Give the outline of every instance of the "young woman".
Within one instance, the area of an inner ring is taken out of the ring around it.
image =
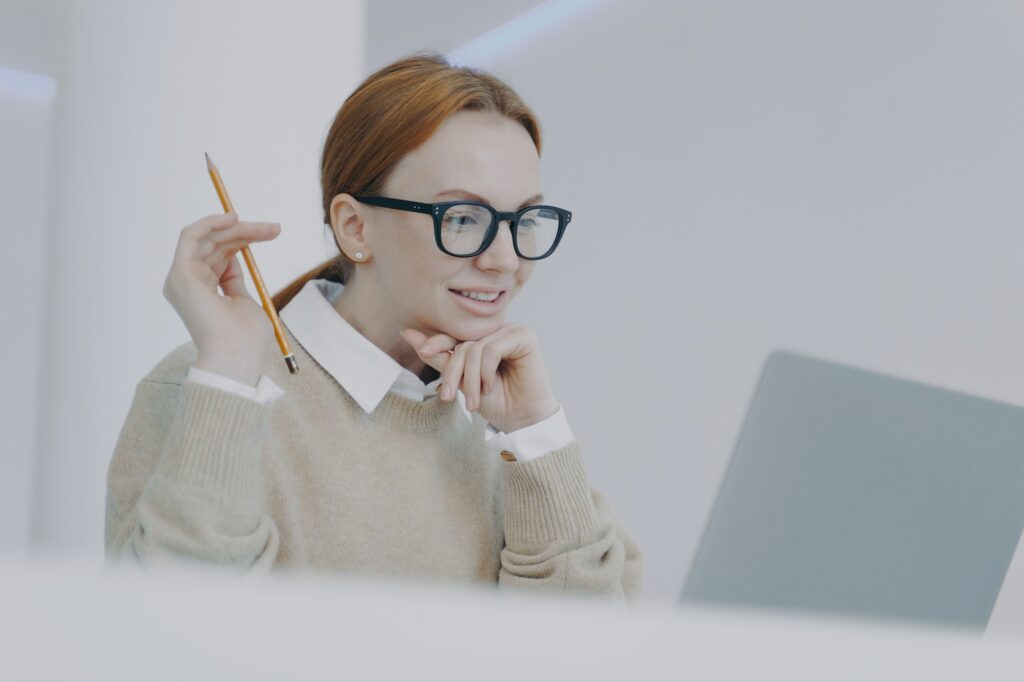
[[[404,58],[370,75],[344,102],[329,131],[322,156],[323,211],[341,254],[305,274],[273,297],[300,371],[288,374],[266,313],[245,288],[238,252],[244,245],[277,237],[277,223],[239,221],[234,214],[209,215],[182,229],[164,292],[192,335],[140,380],[109,466],[105,541],[108,565],[153,566],[194,561],[251,576],[295,570],[497,585],[501,589],[601,595],[620,600],[639,596],[643,559],[609,503],[588,484],[580,446],[553,391],[535,332],[505,319],[506,310],[540,261],[553,254],[571,219],[570,211],[544,202],[539,180],[540,128],[535,116],[505,83],[478,70],[452,66],[434,52]]]

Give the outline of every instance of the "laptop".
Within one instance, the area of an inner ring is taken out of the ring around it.
[[[779,349],[767,359],[682,592],[680,602],[815,612],[839,616],[985,630],[1024,530],[1024,408]],[[1015,587],[1004,591],[1008,597],[1022,592]],[[1008,613],[1023,606],[1000,605]]]

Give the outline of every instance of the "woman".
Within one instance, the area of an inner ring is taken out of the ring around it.
[[[276,238],[279,224],[239,221],[235,214],[210,215],[184,228],[163,290],[193,338],[170,353],[139,383],[108,470],[106,537],[108,564],[156,565],[196,561],[253,576],[289,569],[490,584],[502,589],[603,595],[618,600],[639,596],[642,557],[609,504],[588,484],[580,450],[553,391],[535,333],[521,325],[505,322],[505,311],[538,263],[555,251],[572,214],[543,202],[539,180],[540,129],[534,115],[507,85],[487,73],[451,66],[436,52],[407,57],[370,75],[342,105],[327,136],[322,161],[323,209],[341,255],[303,275],[273,298],[301,371],[289,375],[261,305],[246,291],[237,252],[246,244]]]

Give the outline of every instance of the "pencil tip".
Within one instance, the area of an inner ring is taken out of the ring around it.
[[[204,151],[204,155],[206,159],[208,170],[212,170],[212,166],[213,166],[212,162],[208,154]]]

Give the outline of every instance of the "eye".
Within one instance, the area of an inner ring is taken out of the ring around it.
[[[454,215],[450,216],[449,222],[457,226],[462,226],[474,224],[476,221],[475,216],[464,214],[462,215]]]

